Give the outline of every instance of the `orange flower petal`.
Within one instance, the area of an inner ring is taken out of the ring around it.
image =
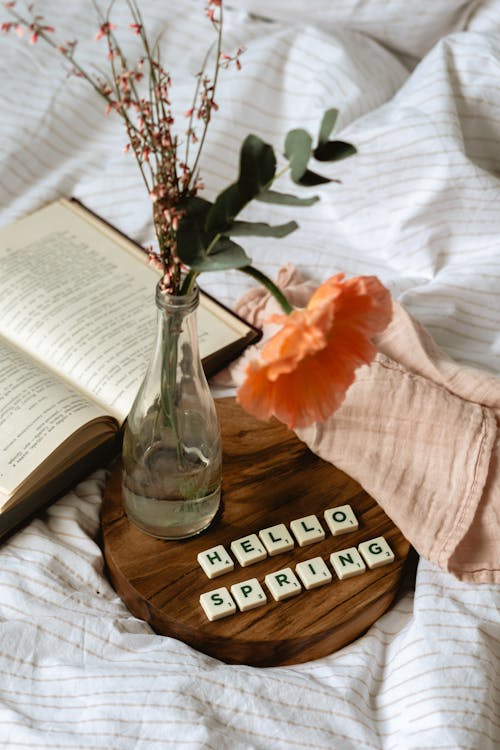
[[[251,363],[247,368],[245,381],[238,391],[236,400],[249,412],[261,419],[269,419],[273,414],[290,427],[303,427],[328,418],[341,404],[359,366],[370,363],[377,352],[371,340],[374,335],[384,329],[391,320],[392,306],[389,293],[376,277],[359,277],[345,281],[343,274],[337,274],[320,286],[305,309],[294,311],[289,315],[273,316],[272,322],[282,323],[283,327],[263,347],[260,361]]]

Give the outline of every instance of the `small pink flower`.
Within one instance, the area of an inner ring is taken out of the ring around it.
[[[131,23],[133,24],[129,24],[129,28],[133,30],[135,35],[140,35],[141,32],[143,27],[142,26],[142,25],[135,23]]]
[[[29,43],[32,44],[36,44],[39,38],[39,34],[37,32],[33,32],[29,40]]]
[[[116,27],[117,26],[108,22],[104,22],[100,27],[95,37],[96,40],[99,40],[105,36],[107,36],[111,33],[112,29],[113,31]]]

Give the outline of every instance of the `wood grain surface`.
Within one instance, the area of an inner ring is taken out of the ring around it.
[[[223,477],[221,509],[210,528],[198,536],[182,541],[162,541],[144,534],[130,523],[124,513],[121,500],[121,468],[118,463],[109,476],[102,508],[103,547],[109,576],[115,589],[132,613],[148,622],[157,633],[174,637],[205,653],[227,662],[263,666],[291,664],[323,657],[354,640],[389,608],[398,589],[411,546],[378,505],[357,483],[335,467],[315,456],[294,434],[276,420],[263,424],[247,414],[231,399],[219,399],[217,405],[223,440]],[[334,575],[331,583],[281,602],[275,602],[263,582],[266,574],[321,555],[329,566],[329,555],[381,535],[385,536],[397,559],[391,564],[342,581]],[[315,513],[327,531],[325,540],[302,548],[297,545],[292,550],[243,568],[235,561],[235,570],[210,581],[197,563],[197,553],[222,543],[228,551],[232,541],[278,523]],[[268,595],[268,602],[262,607],[212,622],[208,620],[199,602],[200,593],[253,578],[257,578]],[[357,531],[333,537],[323,521],[323,510],[348,503],[352,506],[360,524]]]

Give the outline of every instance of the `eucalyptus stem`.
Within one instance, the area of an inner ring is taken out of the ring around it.
[[[273,281],[262,272],[250,265],[236,269],[254,278],[267,289],[273,295],[284,311],[285,313],[290,314],[293,310],[293,308],[279,288],[275,285]]]
[[[200,273],[191,269],[186,276],[182,284],[180,292],[181,295],[190,294],[193,290],[197,279]]]

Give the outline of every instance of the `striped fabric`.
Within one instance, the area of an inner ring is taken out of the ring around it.
[[[500,0],[436,0],[431,3],[371,0],[245,1],[226,11],[226,50],[246,46],[241,72],[223,72],[215,117],[202,167],[209,198],[236,177],[238,146],[249,131],[259,134],[281,151],[286,130],[300,125],[315,133],[325,108],[340,108],[339,136],[356,144],[358,156],[323,168],[343,182],[318,188],[321,201],[311,207],[294,210],[262,204],[248,209],[248,218],[279,222],[295,218],[301,228],[284,240],[250,239],[244,244],[257,265],[272,276],[287,261],[318,282],[340,269],[348,275],[374,272],[455,360],[500,374]],[[129,614],[106,580],[99,542],[99,512],[105,475],[102,469],[0,547],[0,746],[9,750],[184,748],[191,750],[308,749],[405,750],[409,748],[492,750],[500,745],[499,657],[500,653],[499,586],[463,584],[421,559],[415,584],[360,640],[327,658],[294,667],[265,669],[226,665],[160,635]],[[132,158],[121,153],[125,139],[119,119],[104,116],[101,102],[46,49],[9,36],[0,39],[0,226],[58,197],[73,195],[138,241],[152,242],[150,207]],[[149,27],[158,33],[174,78],[174,105],[179,118],[190,105],[194,78],[210,35],[201,0],[143,2]],[[65,38],[79,37],[81,58],[92,64],[100,53],[90,1],[45,0],[39,5]],[[205,278],[203,286],[230,306],[248,287],[247,277],[230,272]],[[122,3],[116,3],[117,24],[125,30],[128,22]],[[280,189],[294,190],[285,177]]]

